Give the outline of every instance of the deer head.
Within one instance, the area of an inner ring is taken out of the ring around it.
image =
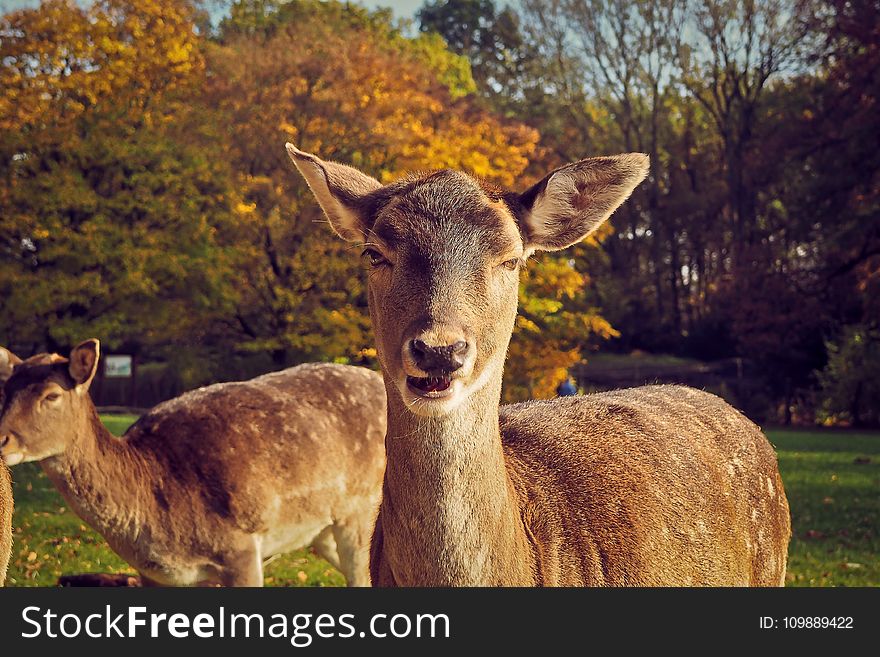
[[[635,154],[585,159],[555,170],[522,194],[503,192],[463,173],[447,170],[411,177],[386,185],[350,167],[322,160],[287,144],[288,153],[314,193],[335,231],[345,240],[362,243],[369,271],[367,296],[382,369],[408,409],[418,415],[433,417],[444,416],[491,382],[500,387],[502,369],[517,310],[519,271],[532,252],[560,250],[580,241],[602,224],[648,173],[648,156]]]
[[[69,359],[53,354],[43,354],[21,361],[4,348],[0,348],[0,361],[17,361],[12,373],[3,386],[3,405],[0,411],[0,453],[9,465],[40,460],[63,453],[75,436],[75,429],[91,402],[87,392],[97,370],[100,349],[98,340],[92,338],[74,348]]]

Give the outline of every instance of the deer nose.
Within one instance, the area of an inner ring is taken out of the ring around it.
[[[431,345],[420,339],[412,339],[409,344],[410,353],[417,367],[430,374],[437,373],[448,374],[461,368],[464,364],[470,348],[469,342],[460,340],[448,345],[437,346]]]

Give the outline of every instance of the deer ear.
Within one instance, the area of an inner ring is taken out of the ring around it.
[[[0,347],[0,386],[10,377],[15,366],[22,362],[21,359],[4,347]]]
[[[589,158],[562,167],[554,171],[518,198],[527,210],[522,228],[526,249],[551,251],[563,249],[582,240],[602,224],[629,196],[634,189],[647,175],[649,168],[649,157],[639,152],[617,156]]]
[[[70,354],[68,370],[70,375],[76,383],[78,388],[88,389],[89,386],[97,371],[100,354],[100,344],[98,339],[90,339],[80,344],[73,349]]]
[[[381,188],[381,183],[373,178],[349,166],[332,162],[325,162],[316,156],[299,150],[292,143],[286,143],[286,150],[299,171],[303,175],[336,233],[346,241],[363,241],[368,231],[367,222],[369,218],[364,204],[359,202],[366,195]]]

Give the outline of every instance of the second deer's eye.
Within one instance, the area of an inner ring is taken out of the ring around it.
[[[508,270],[513,271],[518,267],[520,261],[519,258],[515,258],[502,262],[501,266]]]
[[[362,256],[366,258],[371,267],[376,267],[391,264],[377,249],[367,248],[362,252]]]
[[[53,392],[45,396],[45,401],[52,402],[57,401],[61,397],[60,393],[57,393]]]

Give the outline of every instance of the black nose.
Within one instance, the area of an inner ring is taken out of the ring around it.
[[[412,339],[409,346],[411,354],[416,365],[422,370],[430,374],[447,374],[460,369],[469,350],[469,344],[464,341],[457,341],[451,345],[433,346],[419,339]]]

